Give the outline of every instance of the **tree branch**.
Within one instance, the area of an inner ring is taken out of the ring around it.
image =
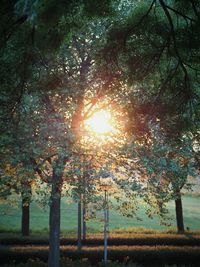
[[[134,26],[126,32],[125,41],[126,42],[127,37],[132,34],[135,28],[138,27],[149,14],[153,7],[156,1],[157,0],[153,0],[148,10],[147,11]]]
[[[186,15],[175,9],[174,9],[171,7],[165,4],[165,7],[170,10],[179,15],[186,19],[190,20],[190,21],[194,22],[197,20],[192,19],[194,18],[189,17]]]
[[[200,14],[197,9],[195,5],[194,0],[190,0],[191,4],[192,4],[192,8],[193,8],[195,14],[200,21]]]
[[[181,57],[178,50],[176,42],[175,32],[173,22],[170,14],[163,0],[159,0],[160,3],[169,22],[170,27],[171,31],[172,38],[173,40],[174,50],[179,62],[182,69],[185,75],[185,79],[184,77],[186,87],[188,87],[189,82],[189,78],[188,75],[187,70],[184,65]]]

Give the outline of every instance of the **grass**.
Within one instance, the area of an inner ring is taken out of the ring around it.
[[[127,218],[123,216],[116,211],[112,210],[110,211],[110,215],[109,230],[112,232],[120,232],[124,231],[128,232],[130,231],[132,232],[140,230],[143,232],[145,228],[147,232],[153,232],[157,230],[167,230],[170,229],[160,224],[158,218],[149,219],[145,214],[145,207],[141,205],[138,214],[142,221],[138,221],[136,218]],[[21,212],[20,207],[12,207],[7,204],[0,205],[0,232],[15,232],[20,231],[21,219]],[[183,201],[184,217],[185,226],[190,228],[192,230],[197,230],[200,228],[199,223],[199,213],[200,215],[199,199],[190,195],[183,197]],[[65,233],[67,232],[72,234],[76,233],[77,225],[77,205],[74,203],[67,203],[63,198],[61,206],[61,232]],[[48,222],[49,218],[48,209],[40,208],[34,201],[31,205],[31,212],[30,225],[31,231],[36,232],[42,232],[44,233],[48,231]],[[98,220],[91,220],[87,222],[88,232],[92,233],[99,232],[103,232],[103,211],[98,214]],[[170,214],[173,219],[171,222],[172,224],[171,229],[176,229],[174,203],[170,202],[168,206]]]

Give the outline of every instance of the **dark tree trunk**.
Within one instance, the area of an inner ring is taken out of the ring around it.
[[[81,212],[82,214],[81,208],[82,210],[81,205],[81,198],[78,202],[78,227],[77,236],[78,244],[77,242],[78,250],[79,252],[81,249],[82,244],[81,241],[82,234],[81,227],[82,222],[81,217]]]
[[[177,225],[177,229],[178,233],[183,233],[184,231],[183,213],[182,202],[180,191],[177,192],[177,197],[175,201],[176,218]]]
[[[22,198],[22,210],[21,227],[21,232],[22,236],[29,236],[30,232],[30,210],[31,194],[32,194],[31,189],[31,185],[29,184],[22,184],[22,190],[21,194]]]
[[[48,267],[59,267],[60,265],[60,208],[61,198],[62,180],[62,176],[64,167],[64,163],[59,164],[58,160],[58,165],[54,171],[53,172],[52,179],[51,200],[50,206],[49,225],[49,250],[48,263]]]
[[[57,187],[56,185],[52,185],[52,194],[50,208],[49,226],[50,228],[49,247],[49,254],[48,263],[48,267],[59,267],[60,253],[60,205],[61,195],[59,191],[60,191]],[[54,196],[53,195],[53,191],[58,193]]]
[[[83,241],[87,240],[86,239],[86,234],[87,230],[86,225],[86,206],[83,200],[83,207],[82,212],[83,212],[82,216],[83,222]]]
[[[29,230],[30,226],[29,228],[30,222],[30,203],[27,203],[26,199],[22,198],[22,215],[21,228],[22,236],[29,236],[29,232],[30,232]]]

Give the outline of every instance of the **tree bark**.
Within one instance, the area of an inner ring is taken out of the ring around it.
[[[30,211],[31,193],[31,185],[29,184],[22,184],[22,190],[21,194],[22,198],[22,210],[21,227],[21,232],[22,236],[29,236],[30,232]]]
[[[83,200],[83,206],[82,210],[83,214],[82,213],[83,225],[83,241],[87,240],[86,239],[86,234],[87,230],[86,225],[86,206]]]
[[[27,203],[26,199],[22,198],[22,213],[21,230],[22,236],[29,236],[30,230],[30,203]]]
[[[177,194],[177,199],[175,201],[176,218],[177,226],[177,232],[179,233],[183,233],[184,231],[184,227],[183,214],[182,201],[180,191],[178,191]]]
[[[63,161],[61,166],[58,159],[58,165],[53,171],[52,179],[51,198],[50,208],[49,223],[49,250],[48,263],[48,267],[59,267],[60,265],[60,208],[61,198],[62,182],[62,178],[64,166],[64,165]]]
[[[81,205],[81,197],[78,202],[78,226],[77,237],[78,243],[77,241],[78,251],[80,251],[82,246],[81,237],[82,237],[81,224],[82,223],[81,216],[82,211],[81,208],[82,210]]]

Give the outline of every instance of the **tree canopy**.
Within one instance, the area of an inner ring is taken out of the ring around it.
[[[95,178],[111,176],[115,182],[115,186],[123,190],[125,197],[132,201],[133,211],[137,204],[136,198],[144,192],[144,178],[148,180],[150,191],[146,191],[146,201],[150,195],[154,196],[162,213],[160,203],[176,194],[180,195],[180,191],[187,181],[188,170],[199,164],[199,154],[200,82],[200,3],[196,0],[169,0],[135,1],[123,0],[83,1],[79,0],[57,1],[14,0],[3,1],[0,13],[0,108],[1,168],[4,174],[0,182],[3,194],[10,193],[15,185],[10,183],[10,177],[16,175],[20,182],[21,188],[39,178],[50,187],[50,240],[49,267],[59,266],[60,201],[65,183],[76,187],[75,192],[81,193],[88,190],[88,197],[95,192]],[[113,115],[117,131],[109,136],[103,144],[96,134],[91,138],[85,123],[98,110],[110,110]],[[165,193],[160,188],[160,177],[165,181]],[[138,169],[142,183],[138,182],[135,173]],[[122,203],[125,212],[131,201]],[[118,166],[124,164],[124,169]]]

